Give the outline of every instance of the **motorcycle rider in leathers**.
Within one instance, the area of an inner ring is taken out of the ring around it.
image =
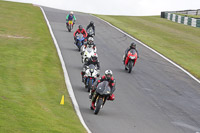
[[[133,41],[130,46],[130,47],[125,50],[125,55],[123,60],[123,64],[125,64],[125,61],[129,51],[132,49],[135,49],[137,53],[137,58],[139,58],[139,54],[136,48],[136,45]]]
[[[90,21],[89,25],[87,25],[86,30],[87,31],[91,26],[94,32],[94,37],[95,35],[95,26],[93,21]]]
[[[85,49],[89,46],[91,46],[96,54],[97,49],[96,48],[96,44],[95,46],[94,39],[91,37],[89,37],[87,42],[85,42],[87,43],[83,45],[83,52],[82,50],[81,55],[83,55],[85,51]]]
[[[96,100],[96,96],[95,92],[96,88],[98,85],[100,83],[104,81],[108,81],[109,83],[110,89],[111,87],[111,92],[109,98],[106,100],[113,100],[115,99],[115,95],[113,93],[115,90],[116,89],[115,86],[116,83],[114,78],[113,75],[112,71],[110,70],[106,70],[105,73],[105,75],[104,75],[98,80],[94,83],[92,87],[93,89],[91,90],[91,94],[89,96],[90,99],[92,99],[92,106],[94,107],[95,102]],[[95,96],[94,98],[93,96],[94,94]],[[93,99],[91,98],[93,97]]]
[[[68,21],[73,21],[73,26],[75,24],[76,18],[72,11],[71,10],[70,15],[69,13],[66,17],[66,23],[68,27]]]
[[[82,81],[83,83],[84,81],[84,77],[86,69],[86,66],[89,66],[91,64],[95,65],[97,68],[97,70],[100,70],[100,63],[98,59],[98,56],[95,52],[94,55],[90,56],[92,57],[88,59],[87,58],[83,66],[83,70],[81,71]]]
[[[73,37],[74,35],[75,45],[77,43],[76,34],[81,34],[79,33],[83,34],[84,39],[85,38],[87,37],[87,33],[85,29],[84,29],[82,25],[79,25],[77,30],[74,32]],[[86,39],[85,40],[86,42]]]

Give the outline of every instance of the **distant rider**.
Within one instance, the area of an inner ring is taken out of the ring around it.
[[[82,83],[84,81],[84,77],[86,69],[86,66],[89,66],[91,64],[95,65],[97,68],[97,70],[100,70],[100,63],[98,59],[98,56],[95,52],[94,55],[90,56],[92,57],[88,59],[87,58],[83,66],[83,69],[81,73],[82,77]]]
[[[91,26],[94,32],[94,37],[95,35],[95,26],[93,21],[90,21],[89,25],[86,27],[86,32]]]
[[[73,37],[74,35],[75,45],[77,41],[76,36],[76,35],[81,33],[82,35],[83,33],[83,37],[86,38],[87,37],[87,33],[85,29],[84,29],[82,25],[79,25],[77,30],[74,32]],[[85,38],[85,40],[86,40],[86,39]]]
[[[125,55],[123,61],[124,65],[125,64],[125,60],[129,51],[132,49],[134,49],[137,53],[137,58],[139,58],[139,54],[136,48],[136,45],[133,41],[130,46],[130,47],[125,50]]]
[[[115,99],[115,95],[113,93],[115,90],[116,89],[115,86],[116,83],[114,78],[113,75],[112,71],[110,70],[106,70],[105,73],[106,74],[102,76],[99,80],[95,82],[93,86],[93,90],[92,90],[90,95],[89,96],[90,100],[91,99],[99,83],[103,82],[104,81],[108,81],[109,83],[109,87],[111,88],[111,92],[109,98],[106,100],[114,100]],[[96,102],[96,97],[95,96],[92,100],[92,105],[94,108],[95,100]]]
[[[69,21],[73,21],[73,26],[75,24],[76,18],[72,11],[71,10],[70,15],[69,13],[66,17],[66,23],[68,27],[68,23]]]

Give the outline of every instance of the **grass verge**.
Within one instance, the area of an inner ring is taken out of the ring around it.
[[[42,13],[39,7],[36,7],[29,4],[25,4],[10,2],[0,1],[0,132],[3,133],[31,133],[29,132],[55,133],[64,132],[68,133],[87,132],[81,124],[74,110],[65,85],[62,68],[55,48]],[[65,103],[63,106],[59,104],[62,95],[65,95]]]
[[[101,15],[95,15],[109,22],[115,26],[121,29],[149,46],[164,55],[178,64],[191,73],[199,79],[200,79],[200,28],[197,28],[181,24],[175,23],[166,19],[161,18],[158,16],[113,16],[107,15],[109,16]]]

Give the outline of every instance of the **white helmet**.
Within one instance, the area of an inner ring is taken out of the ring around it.
[[[91,37],[88,38],[88,43],[91,44],[93,43],[94,39]]]
[[[112,71],[108,69],[108,70],[105,71],[105,75],[107,79],[111,79],[112,75],[113,75]]]
[[[70,14],[73,14],[73,11],[71,11]]]

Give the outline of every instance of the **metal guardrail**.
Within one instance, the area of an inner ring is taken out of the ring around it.
[[[200,15],[200,9],[196,9],[198,10],[189,10],[175,11],[175,13],[176,13],[190,15]]]
[[[200,9],[196,9],[198,10],[187,10],[173,11],[164,11],[170,13],[175,13],[189,15],[200,15]]]

